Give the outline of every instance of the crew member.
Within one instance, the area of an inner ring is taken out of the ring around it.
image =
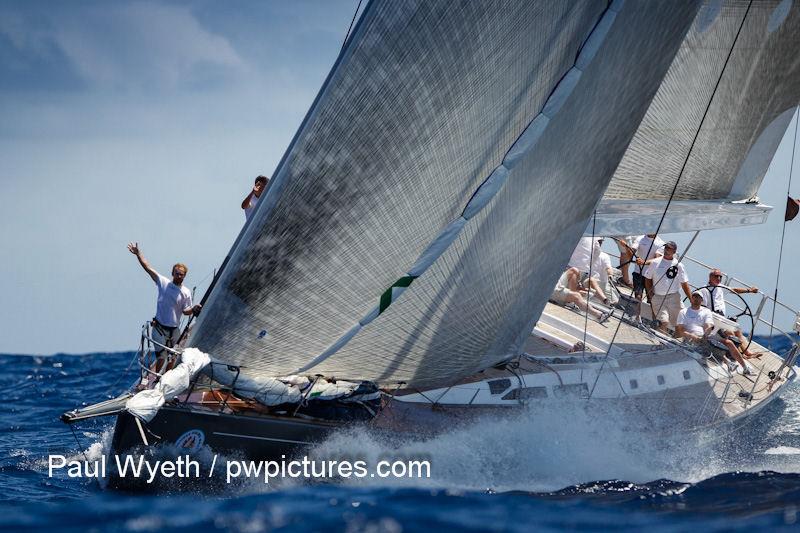
[[[198,315],[202,307],[200,304],[192,305],[191,291],[182,284],[189,269],[183,263],[176,263],[172,269],[172,280],[158,273],[143,256],[137,243],[128,243],[128,250],[137,257],[139,263],[156,284],[158,289],[158,295],[156,313],[152,323],[154,332],[153,340],[164,346],[171,347],[177,343],[180,334],[179,327],[182,315]],[[164,349],[158,345],[155,354],[160,357]]]
[[[690,296],[691,307],[682,309],[678,315],[676,327],[676,337],[685,339],[696,344],[702,344],[707,340],[714,326],[714,321],[710,310],[702,306],[703,296],[699,290],[695,290]],[[741,367],[742,374],[752,374],[753,368],[743,358],[735,344],[729,339],[725,338],[723,342],[730,355],[737,363],[729,363],[729,370],[734,371]]]
[[[674,256],[677,251],[677,245],[673,240],[664,244],[662,257],[655,258],[644,270],[645,285],[652,310],[653,318],[659,321],[659,328],[662,332],[667,333],[667,323],[674,329],[682,305],[678,290],[682,288],[688,298],[691,293],[687,275],[683,265]]]
[[[270,179],[260,174],[255,180],[254,186],[251,192],[246,196],[240,207],[244,210],[247,221],[251,217],[258,202]]]
[[[730,290],[738,294],[751,293],[758,293],[758,287],[729,287],[721,283],[723,275],[720,269],[714,268],[709,272],[708,287],[701,288],[700,291],[703,297],[703,305],[708,308],[713,312],[722,316],[726,316],[725,289]],[[721,337],[735,337],[743,348],[748,345],[740,328],[733,330],[720,328],[718,332]],[[744,356],[748,358],[756,356],[750,350],[745,348],[744,351]]]

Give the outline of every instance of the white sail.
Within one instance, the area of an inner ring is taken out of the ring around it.
[[[324,375],[423,385],[454,380],[508,356],[517,349],[544,304],[561,268],[610,178],[698,9],[697,2],[629,1],[608,5],[598,2],[371,2],[280,166],[270,190],[236,246],[209,299],[190,342],[220,361],[237,364],[248,377],[287,375],[301,368]],[[408,288],[397,285],[438,243],[446,241]],[[376,306],[384,293],[397,294],[406,292],[386,309]]]
[[[674,198],[679,202],[671,206],[661,230],[669,232],[763,223],[768,212],[763,206],[733,202],[750,198],[755,195],[800,100],[800,6],[790,1],[774,0],[742,1],[707,1],[685,39],[609,186],[599,207],[595,231],[604,234],[642,233],[655,231],[677,178],[681,179]]]

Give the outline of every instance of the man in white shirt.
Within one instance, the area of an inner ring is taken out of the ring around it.
[[[599,255],[600,251],[598,239],[590,237],[582,237],[579,241],[569,260],[568,266],[576,268],[580,273],[588,273],[590,269],[593,257]]]
[[[710,334],[714,327],[714,322],[711,311],[707,308],[702,306],[703,296],[699,290],[695,290],[690,296],[691,307],[682,309],[678,315],[676,327],[676,338],[683,338],[695,344],[702,344],[703,341],[707,341]],[[744,359],[734,343],[726,337],[723,341],[730,355],[741,367],[743,374],[749,374],[753,372],[752,368]],[[737,369],[737,365],[729,365],[729,369],[733,371]]]
[[[578,282],[574,281],[581,275],[576,267],[569,267],[562,275],[557,283],[551,296],[551,300],[558,304],[563,306],[569,303],[576,305],[579,309],[590,314],[594,317],[601,323],[605,322],[611,315],[612,311],[602,312],[593,307],[578,291],[570,290],[570,286]]]
[[[636,297],[641,301],[645,286],[643,271],[655,258],[663,256],[664,241],[655,234],[646,234],[632,239],[632,244],[630,245],[625,241],[617,239],[617,243],[620,249],[620,262],[623,275],[623,282],[628,283],[626,275],[628,264],[632,262],[635,263],[632,274],[632,288]]]
[[[677,322],[678,315],[683,306],[679,292],[681,287],[688,298],[691,293],[686,272],[683,266],[675,257],[677,246],[673,240],[664,244],[664,256],[655,258],[645,269],[643,275],[645,279],[646,288],[654,319],[659,320],[659,328],[662,332],[667,333],[667,324],[674,328]]]
[[[708,287],[699,289],[703,297],[703,305],[708,308],[713,312],[726,317],[726,309],[724,293],[726,289],[734,292],[738,294],[751,293],[758,293],[758,287],[741,288],[743,287],[729,287],[721,283],[723,274],[719,268],[713,268],[709,274]],[[735,336],[742,347],[748,344],[742,333],[741,329],[734,330],[724,329],[719,329],[720,336],[727,337]],[[747,358],[755,356],[749,349],[745,349],[744,354]]]
[[[609,302],[603,289],[598,283],[596,274],[597,262],[599,257],[602,252],[600,248],[601,238],[583,237],[579,241],[568,263],[568,267],[576,269],[580,275],[576,278],[570,278],[570,282],[569,289],[576,292],[581,290],[580,283],[584,282],[585,288],[594,290],[598,298],[608,305]]]
[[[171,281],[151,267],[140,251],[137,243],[128,243],[128,250],[137,257],[139,263],[156,284],[158,289],[157,309],[153,320],[154,332],[153,339],[164,346],[171,347],[178,341],[180,321],[183,315],[199,314],[202,308],[200,304],[192,305],[192,299],[190,290],[182,284],[188,271],[187,267],[181,263],[173,265]],[[160,356],[163,349],[157,347],[156,354]]]
[[[258,202],[270,179],[260,174],[255,180],[255,184],[251,192],[246,196],[240,207],[244,210],[247,221],[251,217]]]
[[[608,305],[617,303],[618,299],[617,293],[609,287],[609,280],[613,275],[614,271],[609,254],[601,250],[597,256],[593,257],[592,270],[592,276],[597,282],[599,290],[598,296]],[[601,238],[598,241],[598,245],[601,247],[605,239]]]

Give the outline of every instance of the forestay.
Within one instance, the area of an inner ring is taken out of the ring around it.
[[[516,353],[619,161],[697,10],[697,3],[630,1],[606,5],[600,2],[371,2],[280,166],[268,195],[261,203],[213,290],[190,342],[218,360],[242,366],[243,376],[286,376],[318,359],[310,373],[386,383],[400,381],[422,386],[455,379]],[[343,337],[370,314],[382,294],[403,276],[447,226],[460,218],[483,182],[506,164],[510,167],[504,182],[466,222],[455,239],[393,305],[342,343]],[[333,356],[318,358],[336,344]],[[518,152],[508,151],[522,136]]]

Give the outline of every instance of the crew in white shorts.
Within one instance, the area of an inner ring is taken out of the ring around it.
[[[664,244],[664,256],[653,260],[644,271],[645,285],[653,313],[653,318],[659,321],[659,329],[667,334],[667,325],[673,328],[676,326],[678,315],[683,307],[679,293],[681,287],[688,298],[691,293],[686,272],[683,266],[675,257],[677,246],[673,240]]]
[[[605,292],[598,282],[596,271],[599,256],[603,253],[600,247],[601,238],[583,237],[579,241],[569,260],[568,266],[577,270],[580,275],[576,278],[570,278],[570,284],[568,288],[573,291],[580,292],[582,283],[587,289],[594,290],[598,298],[608,305],[609,303]]]
[[[564,272],[557,283],[551,296],[551,300],[558,304],[563,306],[569,303],[576,305],[581,310],[590,314],[597,319],[600,323],[604,323],[611,315],[612,311],[602,312],[593,306],[577,291],[572,290],[568,287],[577,283],[576,279],[580,277],[580,273],[578,269],[574,267],[569,267]]]
[[[609,254],[601,250],[598,256],[593,258],[592,269],[592,276],[598,283],[600,291],[606,297],[604,303],[609,304],[616,304],[618,300],[617,292],[611,289],[609,281],[614,272]],[[601,247],[605,239],[601,238],[598,241],[598,245]]]
[[[698,345],[707,340],[714,327],[713,313],[707,308],[702,306],[703,296],[700,290],[695,290],[690,296],[691,307],[682,309],[678,315],[676,327],[676,338],[683,338]],[[753,372],[753,368],[745,361],[735,344],[729,338],[724,338],[723,342],[727,349],[729,355],[741,366],[731,363],[727,365],[732,372],[739,368],[743,374],[749,374]]]

